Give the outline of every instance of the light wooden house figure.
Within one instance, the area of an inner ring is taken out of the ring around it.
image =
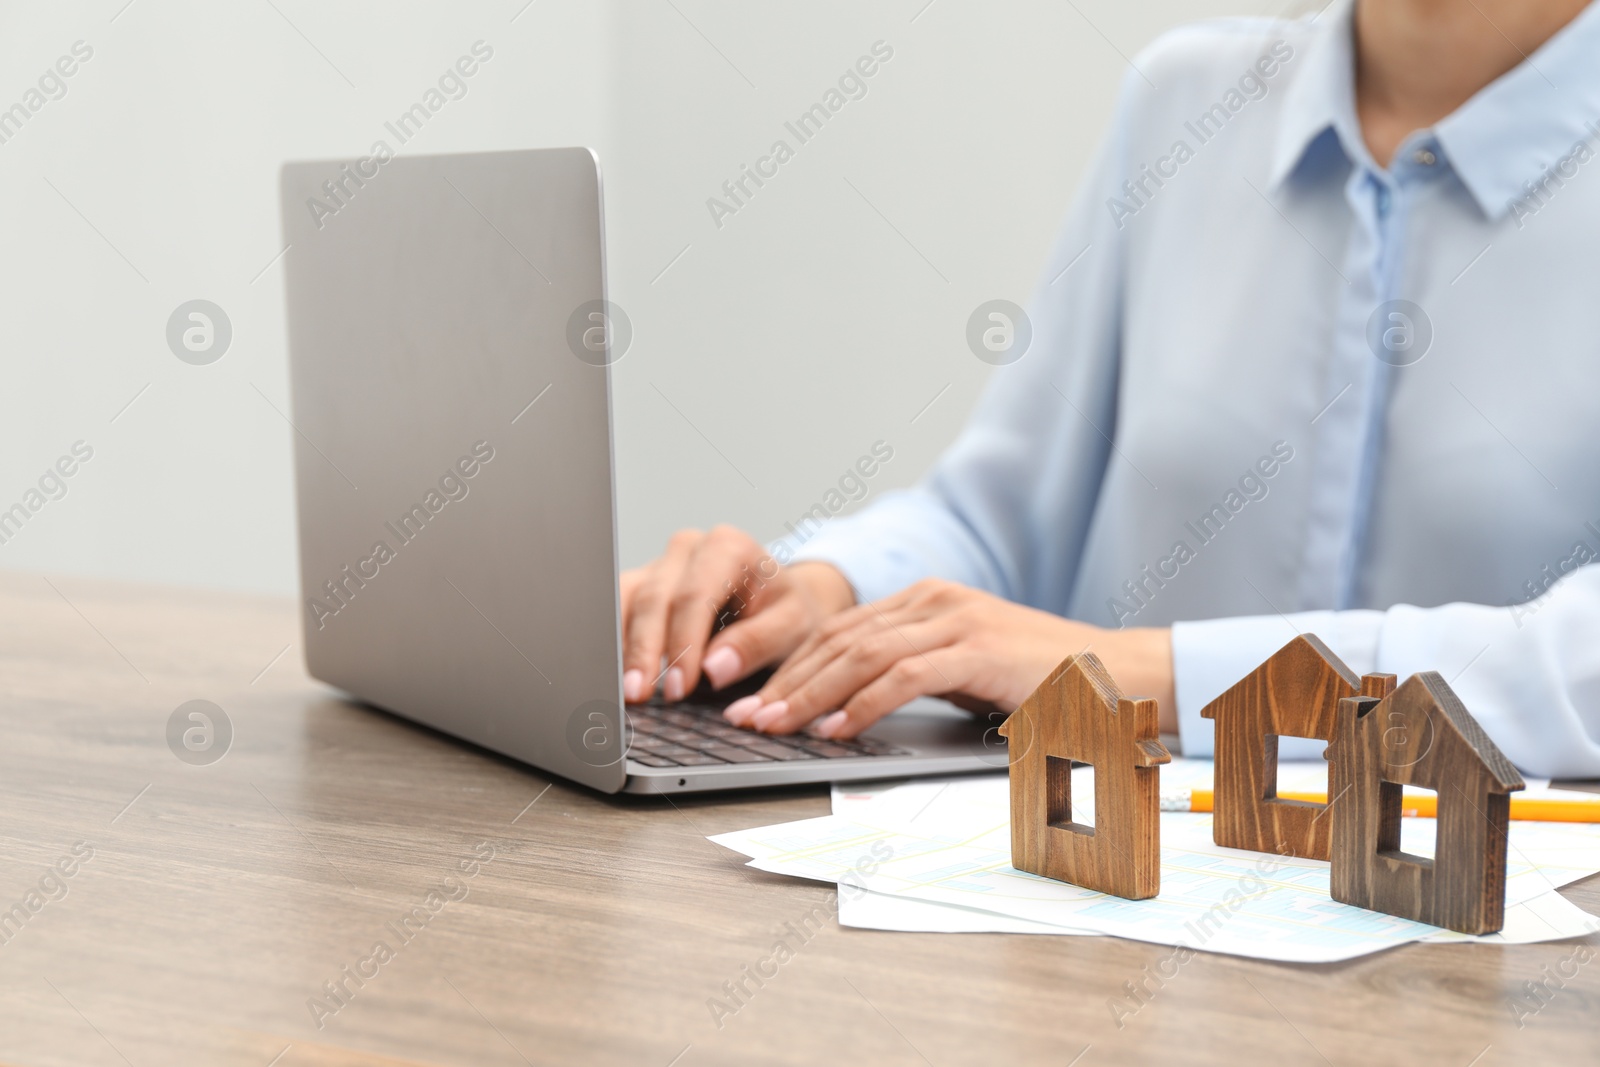
[[[1215,720],[1213,837],[1220,846],[1324,860],[1330,855],[1331,827],[1322,803],[1278,798],[1277,791],[1278,739],[1285,736],[1331,740],[1341,699],[1362,695],[1381,697],[1393,689],[1394,675],[1357,676],[1315,635],[1299,635],[1202,710],[1202,717]]]
[[[1332,838],[1330,893],[1338,901],[1470,934],[1497,932],[1503,925],[1510,793],[1525,788],[1521,777],[1437,672],[1415,674],[1384,699],[1349,698],[1340,705],[1333,742],[1329,747]],[[1437,792],[1435,854],[1432,859],[1400,851],[1402,788],[1406,784]]]
[[[1009,740],[1012,864],[1020,870],[1131,899],[1153,898],[1159,891],[1159,766],[1171,760],[1160,740],[1156,701],[1125,698],[1095,655],[1071,656],[1009,716],[998,732]],[[1073,805],[1071,766],[1074,760],[1094,766],[1093,825],[1081,820],[1084,812]]]

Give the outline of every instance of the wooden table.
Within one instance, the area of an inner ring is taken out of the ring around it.
[[[1119,1029],[1106,1003],[1171,949],[1109,938],[898,934],[839,928],[831,919],[734,1015],[715,1023],[707,1002],[769,954],[775,931],[830,902],[826,887],[752,871],[704,835],[827,813],[825,788],[671,801],[600,796],[346,701],[302,674],[295,604],[290,601],[0,573],[4,748],[0,750],[0,910],[21,902],[28,916],[0,949],[0,1062],[31,1065],[330,1064],[935,1064],[1178,1062],[1212,1064],[1564,1064],[1600,1062],[1600,961],[1589,960],[1520,1029],[1508,1004],[1576,955],[1600,957],[1600,938],[1522,947],[1413,945],[1340,965],[1292,967],[1200,953]],[[233,724],[232,748],[208,766],[180,762],[166,741],[173,709],[194,698],[216,702]],[[1600,878],[1567,889],[1578,905],[1600,913]],[[348,996],[311,1007],[326,983],[343,981]],[[395,925],[415,914],[403,940]]]

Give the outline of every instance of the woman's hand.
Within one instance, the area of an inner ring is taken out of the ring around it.
[[[751,536],[731,526],[718,526],[708,533],[686,529],[673,536],[664,555],[647,565],[621,574],[621,589],[625,700],[631,703],[648,699],[659,681],[664,700],[679,701],[694,688],[703,672],[718,690],[788,656],[825,621],[856,602],[854,591],[838,569],[826,563],[805,562],[782,568]],[[728,625],[712,635],[719,618]]]
[[[724,714],[731,722],[770,733],[790,733],[825,715],[814,729],[820,736],[851,738],[900,705],[920,695],[940,696],[970,709],[1014,710],[1069,654],[1093,651],[1129,696],[1154,696],[1160,705],[1163,730],[1175,729],[1170,631],[1166,629],[1107,630],[1024,607],[952,582],[928,579],[881,601],[849,608],[828,618],[800,645],[760,691],[729,706]]]

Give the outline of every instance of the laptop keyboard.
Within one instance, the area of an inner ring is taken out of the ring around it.
[[[910,755],[910,751],[870,737],[838,742],[802,733],[775,737],[731,725],[723,718],[721,706],[681,703],[670,705],[630,705],[626,711],[631,737],[627,758],[649,767],[700,766],[819,759],[863,758]]]

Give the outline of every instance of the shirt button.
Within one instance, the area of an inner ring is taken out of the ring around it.
[[[1437,161],[1437,157],[1434,152],[1426,148],[1419,148],[1414,155],[1414,161],[1419,164],[1425,166],[1433,166]]]

